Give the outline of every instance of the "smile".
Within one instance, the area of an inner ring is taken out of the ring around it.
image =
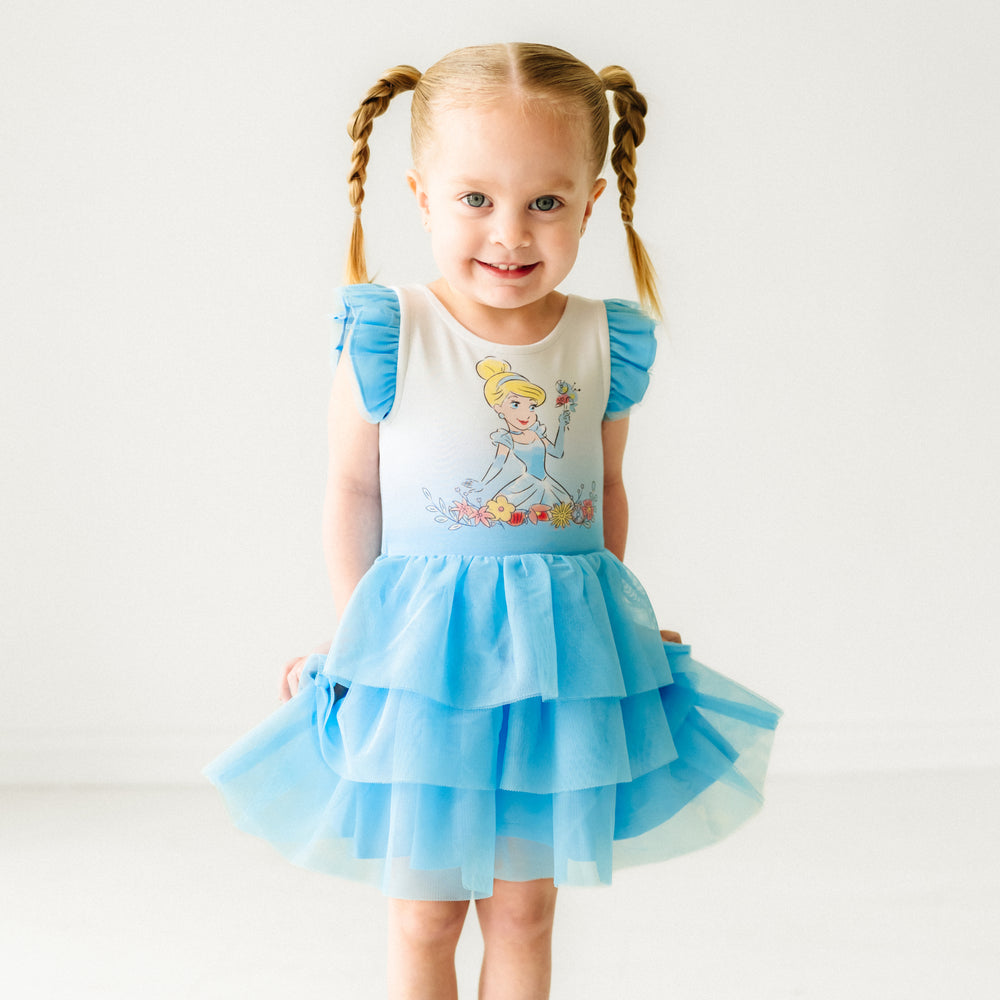
[[[528,264],[506,263],[490,263],[480,260],[476,260],[478,264],[489,272],[505,278],[518,278],[523,277],[529,274],[538,266],[538,262]]]

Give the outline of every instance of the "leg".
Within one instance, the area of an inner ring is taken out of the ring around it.
[[[454,956],[468,908],[467,901],[417,901],[390,899],[388,914],[388,994],[391,1000],[458,1000]]]
[[[477,912],[484,939],[484,956],[479,995],[480,1000],[546,1000],[549,996],[551,977],[551,941],[557,891],[551,879],[523,882],[494,881],[494,896],[477,902]]]

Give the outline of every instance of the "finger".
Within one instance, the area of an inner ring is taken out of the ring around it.
[[[306,660],[305,658],[300,658],[296,663],[289,675],[289,687],[292,697],[298,692],[300,686],[301,676]]]
[[[299,658],[294,658],[286,663],[281,670],[281,675],[279,683],[279,698],[284,702],[291,698],[293,693],[289,684],[289,677],[291,672],[299,661]]]

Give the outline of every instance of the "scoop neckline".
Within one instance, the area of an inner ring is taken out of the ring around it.
[[[416,284],[408,287],[419,289],[429,301],[432,308],[452,330],[466,340],[500,350],[532,353],[547,348],[561,336],[567,324],[570,313],[577,308],[578,296],[567,293],[565,307],[559,319],[550,331],[539,340],[529,344],[506,344],[490,340],[477,334],[465,326],[456,319],[426,284]]]

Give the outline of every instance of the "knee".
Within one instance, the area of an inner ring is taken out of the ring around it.
[[[491,905],[480,908],[480,922],[485,935],[490,938],[501,938],[506,941],[529,943],[550,937],[555,913],[556,891],[550,886],[543,889],[522,891],[498,892],[487,902]]]
[[[468,904],[464,902],[451,902],[392,900],[390,919],[395,932],[404,938],[410,946],[422,949],[454,948],[457,944],[464,922]]]

